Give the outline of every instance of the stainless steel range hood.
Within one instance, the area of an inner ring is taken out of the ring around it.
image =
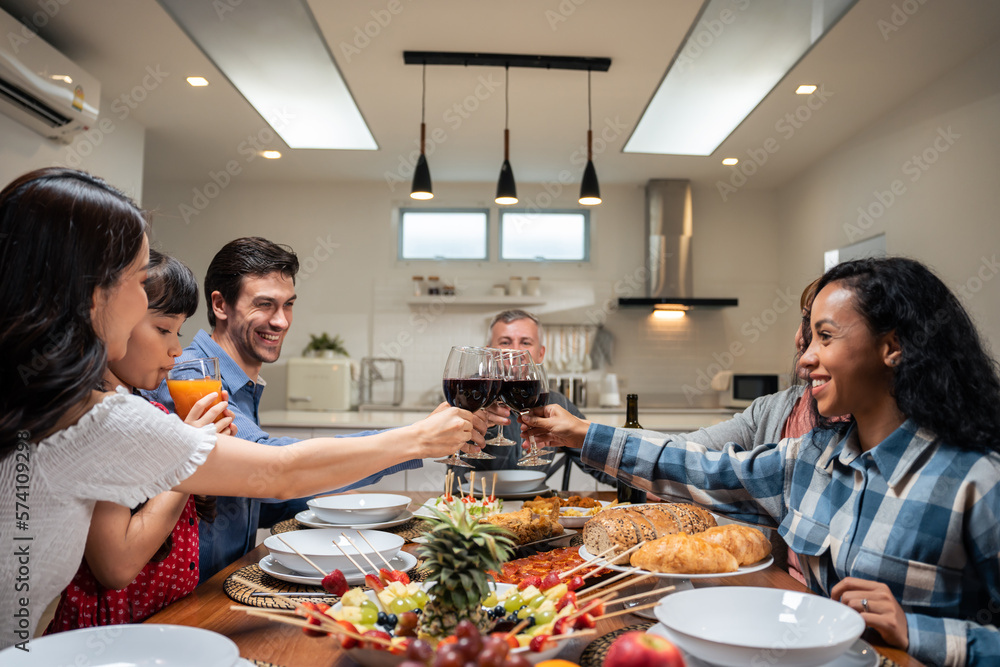
[[[647,295],[643,297],[619,298],[619,307],[638,306],[668,309],[716,308],[739,305],[736,298],[697,298],[693,296],[692,275],[693,271],[692,258],[693,225],[690,181],[678,179],[655,179],[648,182],[646,188],[646,241]]]

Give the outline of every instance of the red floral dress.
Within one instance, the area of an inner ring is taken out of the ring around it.
[[[139,622],[193,591],[199,581],[199,541],[195,499],[190,496],[171,534],[172,549],[163,561],[147,563],[136,577],[126,588],[118,590],[107,589],[98,582],[84,559],[72,581],[62,593],[53,619],[44,631],[45,635],[78,628]],[[153,402],[158,407],[167,411],[163,406]]]

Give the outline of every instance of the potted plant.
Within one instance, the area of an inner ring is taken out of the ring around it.
[[[303,354],[308,357],[323,357],[330,358],[338,356],[349,357],[349,354],[344,346],[343,342],[338,334],[331,339],[325,331],[319,336],[310,334],[310,342],[306,347]]]

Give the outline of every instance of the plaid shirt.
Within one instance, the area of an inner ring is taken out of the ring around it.
[[[862,453],[853,424],[830,430],[815,430],[805,436],[747,450],[732,442],[719,452],[691,442],[674,441],[659,433],[591,425],[583,446],[583,461],[649,492],[686,498],[725,515],[753,523],[774,525],[802,562],[811,589],[826,595],[839,580],[849,576],[886,583],[906,613],[910,655],[933,665],[1000,665],[1000,632],[995,627],[1000,609],[1000,456],[955,449],[909,420],[870,451]]]

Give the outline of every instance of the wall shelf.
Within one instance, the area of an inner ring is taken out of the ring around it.
[[[490,295],[476,296],[457,296],[431,295],[418,297],[407,297],[406,302],[410,306],[438,304],[460,306],[532,306],[543,305],[547,302],[542,297],[518,296],[494,296]]]

